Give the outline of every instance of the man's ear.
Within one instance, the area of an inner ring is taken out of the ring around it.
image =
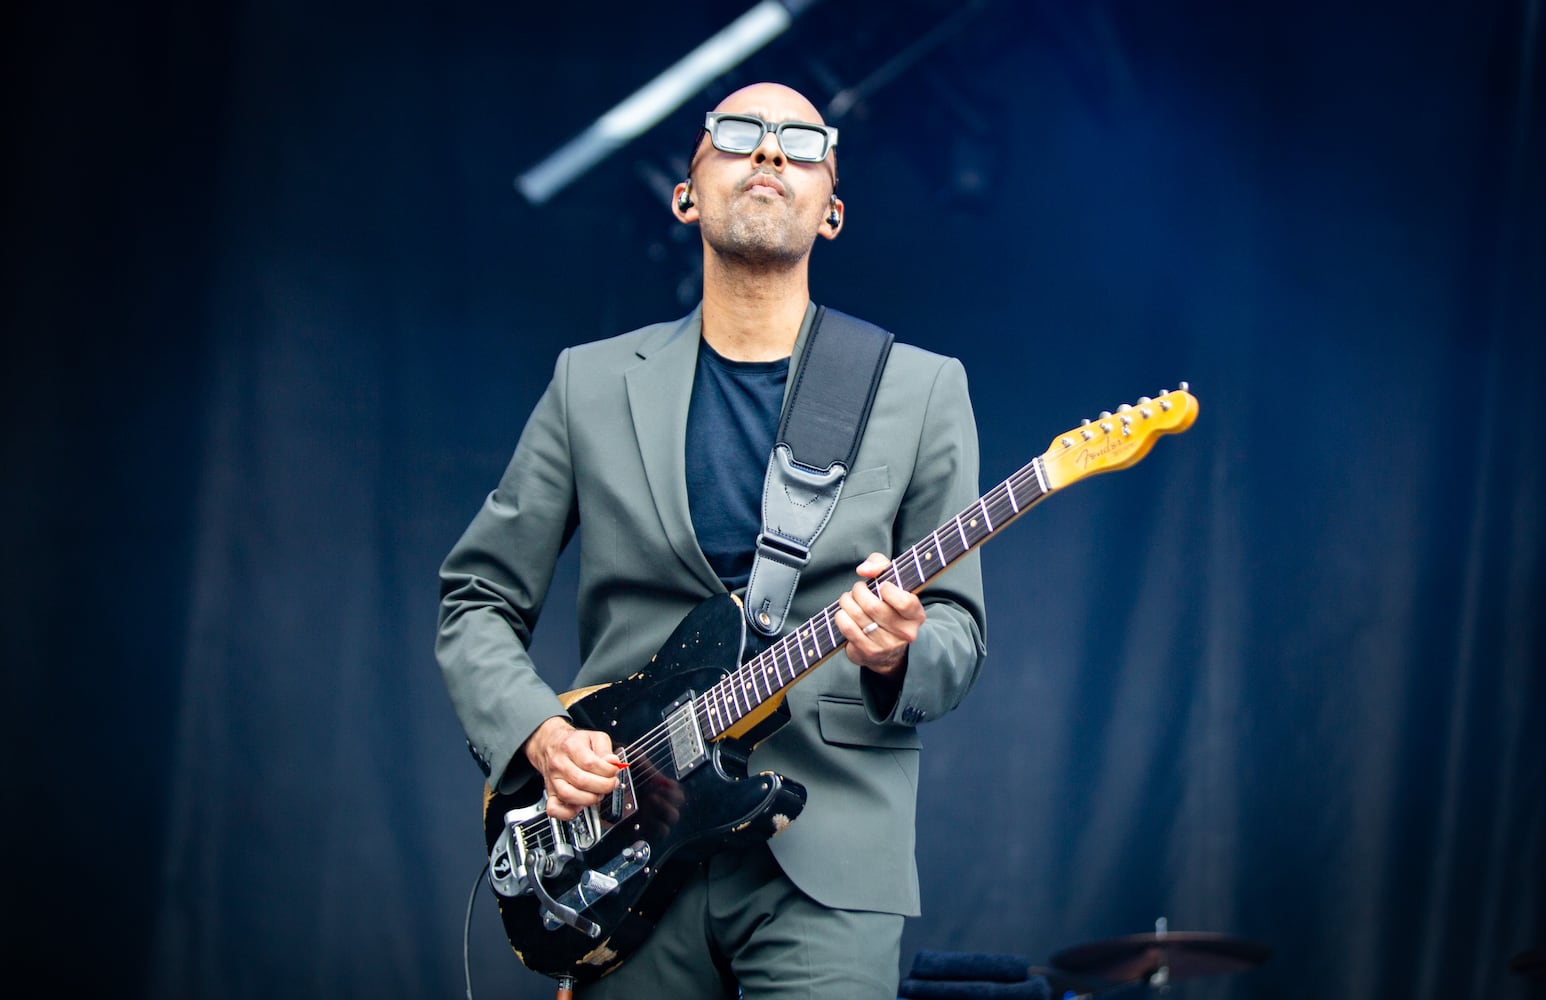
[[[842,227],[844,219],[845,207],[842,200],[833,195],[830,200],[829,213],[822,223],[818,231],[826,238],[830,240],[836,238]]]
[[[699,221],[699,212],[692,197],[691,186],[691,178],[674,186],[671,209],[676,218],[685,224],[691,224]]]

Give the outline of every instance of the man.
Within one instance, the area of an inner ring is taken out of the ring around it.
[[[785,86],[758,83],[728,96],[711,116],[672,204],[677,219],[702,230],[703,302],[689,317],[564,351],[504,475],[442,567],[442,603],[437,655],[471,748],[497,791],[545,790],[549,815],[569,819],[617,788],[620,759],[607,733],[576,728],[526,652],[559,552],[578,526],[582,540],[578,603],[582,665],[574,687],[611,683],[644,668],[678,622],[704,599],[745,585],[762,519],[761,491],[791,364],[797,366],[816,310],[808,294],[808,265],[816,235],[835,239],[843,225],[844,203],[836,197],[835,135],[808,100]],[[977,500],[977,440],[964,372],[957,361],[898,344],[890,352],[856,460],[802,573],[784,629],[791,630],[834,601],[845,649],[787,691],[790,721],[756,748],[750,769],[775,771],[806,786],[809,801],[798,817],[765,845],[720,851],[682,887],[641,949],[582,993],[588,998],[833,998],[895,998],[903,917],[919,913],[913,822],[920,742],[914,726],[953,709],[972,685],[985,654],[980,567],[970,554],[918,595],[884,581],[875,594],[864,584],[887,569],[887,556],[915,543]]]

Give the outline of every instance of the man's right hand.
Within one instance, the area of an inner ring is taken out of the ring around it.
[[[620,759],[613,753],[610,738],[604,732],[576,729],[566,718],[555,716],[544,721],[527,740],[523,749],[532,766],[542,775],[547,796],[546,814],[558,819],[572,819],[584,808],[597,804],[617,787]]]

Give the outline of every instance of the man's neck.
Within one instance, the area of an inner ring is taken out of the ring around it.
[[[718,267],[709,266],[705,269],[702,320],[704,338],[715,351],[725,358],[740,361],[773,361],[790,356],[804,320],[809,300],[806,270],[803,266],[784,271],[759,270],[754,274],[725,268],[720,261]]]

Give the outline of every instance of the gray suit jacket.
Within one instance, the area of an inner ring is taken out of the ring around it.
[[[642,669],[681,619],[703,600],[725,590],[695,542],[685,482],[686,462],[713,458],[685,455],[685,429],[702,323],[697,311],[685,318],[563,351],[544,395],[532,413],[504,475],[443,563],[437,659],[475,756],[504,793],[535,777],[519,748],[543,720],[564,712],[553,689],[539,676],[526,650],[562,547],[582,529],[578,605],[582,665],[570,688],[614,681]],[[951,711],[971,688],[986,653],[980,565],[974,552],[923,591],[928,618],[910,652],[904,684],[894,699],[840,652],[793,687],[787,697],[792,721],[759,746],[749,762],[753,770],[775,770],[807,786],[806,810],[770,846],[786,873],[808,895],[829,906],[916,915],[919,907],[913,836],[920,741],[915,725]],[[862,444],[831,519],[813,549],[785,628],[791,630],[822,610],[857,579],[853,569],[869,552],[898,553],[963,510],[979,496],[977,438],[964,372],[958,361],[897,343],[890,354]],[[814,305],[795,346],[795,365],[806,340]]]

